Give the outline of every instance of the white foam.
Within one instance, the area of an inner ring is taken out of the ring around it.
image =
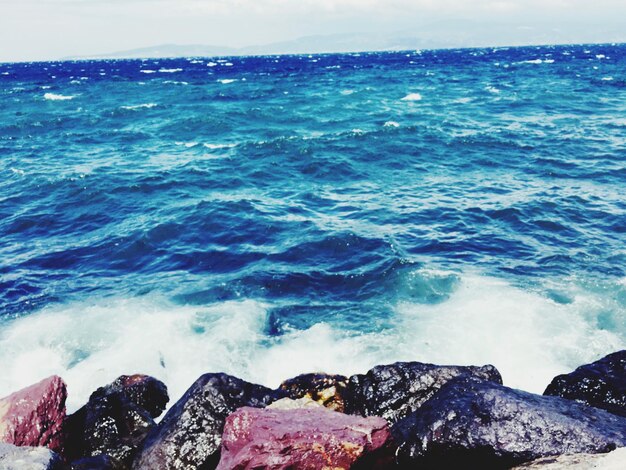
[[[388,121],[384,123],[384,127],[387,127],[396,128],[400,127],[400,124],[398,122],[392,121]]]
[[[216,62],[210,62],[206,64],[208,65],[206,66],[210,67],[214,67],[218,65]]]
[[[148,109],[158,106],[156,103],[144,103],[144,104],[121,106],[121,109],[129,110]]]
[[[146,69],[144,70],[140,70],[141,73],[147,74],[151,74],[158,73],[154,70]]]
[[[170,69],[166,68],[162,68],[157,71],[160,73],[176,73],[181,72],[184,70],[181,68],[172,68]]]
[[[501,91],[501,90],[493,86],[489,86],[485,88],[485,90],[491,93],[495,94],[499,94]]]
[[[292,331],[278,338],[266,335],[269,305],[254,300],[234,301],[203,307],[176,305],[159,298],[108,299],[93,303],[75,303],[48,309],[16,319],[0,321],[0,362],[3,366],[0,382],[0,397],[52,374],[60,374],[69,383],[69,410],[78,408],[96,387],[111,381],[121,374],[142,373],[153,375],[167,383],[173,402],[203,373],[223,371],[251,381],[275,387],[284,379],[303,372],[320,371],[348,374],[365,371],[374,365],[403,360],[413,360],[445,364],[494,364],[502,373],[506,384],[540,393],[554,376],[624,347],[623,332],[610,332],[598,326],[599,316],[606,313],[606,292],[595,294],[582,290],[576,292],[570,304],[559,304],[542,295],[515,287],[500,279],[469,274],[463,276],[449,298],[436,305],[402,302],[395,307],[389,328],[370,333],[338,330],[330,324],[319,323],[306,330]],[[444,273],[421,271],[414,274],[420,278],[449,275]]]
[[[613,77],[609,76],[605,77],[604,77],[600,80],[605,81],[613,81],[614,79]]]
[[[422,99],[422,95],[419,93],[411,93],[400,99],[403,101],[421,101]]]
[[[8,72],[2,72],[1,75],[7,76],[11,73]]]
[[[203,146],[208,149],[213,150],[229,148],[232,148],[236,146],[236,144],[220,144],[204,143]]]
[[[45,93],[44,95],[44,99],[52,101],[64,101],[71,100],[75,98],[75,96],[50,93]]]
[[[606,55],[602,54],[597,54],[595,57],[600,60],[603,59],[607,58],[606,57]]]
[[[237,81],[237,79],[219,79],[218,82],[222,84],[228,84],[233,83]]]
[[[535,59],[531,60],[527,60],[520,63],[533,64],[551,64],[555,62],[555,60],[553,59]]]

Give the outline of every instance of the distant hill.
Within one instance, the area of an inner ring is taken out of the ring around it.
[[[566,28],[559,28],[551,25],[535,26],[526,26],[522,24],[498,24],[462,21],[446,21],[395,33],[355,33],[308,36],[288,41],[238,48],[209,45],[181,45],[169,44],[89,56],[69,57],[64,59],[90,59],[153,58],[260,55],[339,52],[379,51],[473,47],[508,46],[581,43],[626,42],[626,32],[622,29],[611,30],[599,25],[595,27],[570,25]]]

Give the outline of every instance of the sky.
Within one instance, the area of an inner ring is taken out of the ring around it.
[[[518,31],[528,29],[528,43],[535,43],[538,38],[531,34],[539,28],[557,31],[569,42],[603,42],[626,41],[626,0],[0,0],[0,61],[50,60],[70,56],[84,56],[165,44],[198,44],[237,47],[267,44],[306,36],[348,33],[373,33],[416,32],[438,25],[438,35],[462,33],[465,24],[479,23],[482,27],[472,29],[472,41],[489,45],[517,44],[525,38],[507,36],[507,27],[499,29],[496,40],[489,32],[491,25],[515,25]]]

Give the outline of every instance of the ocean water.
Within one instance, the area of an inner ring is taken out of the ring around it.
[[[203,372],[222,371],[271,386],[300,372],[356,373],[380,363],[404,360],[461,364],[495,364],[508,385],[540,393],[552,377],[625,346],[626,334],[626,45],[597,45],[299,56],[0,64],[0,396],[54,373],[68,381],[70,410],[82,404],[92,390],[124,373],[149,373],[167,382],[174,400]]]

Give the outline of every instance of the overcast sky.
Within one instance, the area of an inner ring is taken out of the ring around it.
[[[424,25],[455,20],[458,29],[458,20],[477,21],[496,24],[513,23],[530,27],[550,25],[568,31],[570,36],[580,37],[581,42],[586,40],[591,29],[601,36],[604,27],[607,31],[606,41],[615,41],[615,30],[626,32],[626,0],[106,0],[0,0],[0,61],[42,60],[96,54],[163,44],[202,44],[239,47],[289,40],[308,35],[365,32],[419,31]],[[507,43],[506,33],[502,33],[501,44]]]

